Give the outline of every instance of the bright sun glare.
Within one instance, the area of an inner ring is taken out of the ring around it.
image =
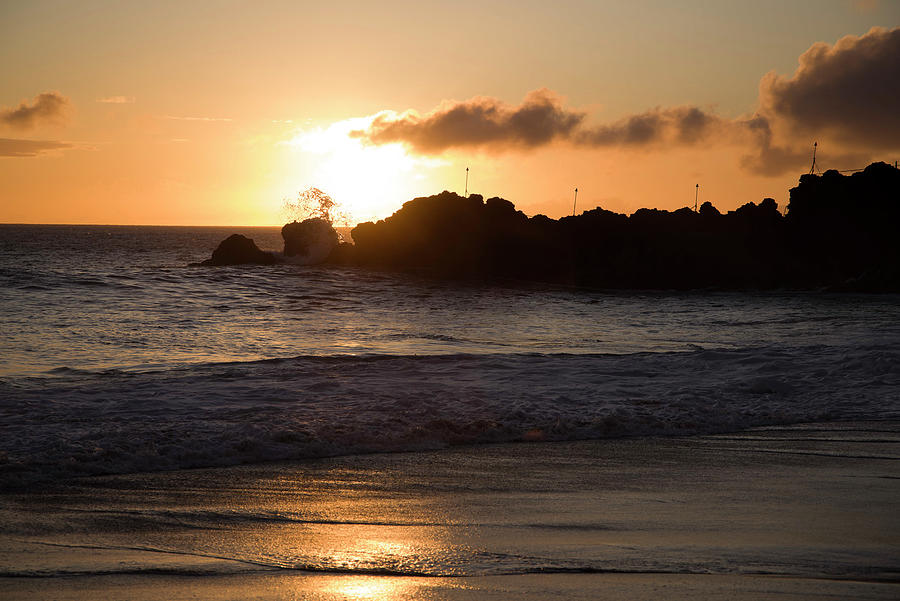
[[[333,198],[344,213],[349,215],[353,225],[363,221],[379,219],[388,216],[408,200],[431,191],[430,174],[436,168],[445,165],[446,161],[410,156],[400,144],[377,146],[368,144],[349,135],[351,131],[366,129],[372,118],[342,120],[325,128],[306,129],[298,132],[285,144],[300,154],[307,167],[308,180],[298,187],[298,191],[310,187],[319,188]]]

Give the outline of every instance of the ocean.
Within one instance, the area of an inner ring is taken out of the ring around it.
[[[477,443],[558,441],[633,436],[734,432],[748,427],[820,421],[900,419],[900,297],[804,292],[688,293],[575,290],[526,282],[458,283],[343,268],[298,266],[188,267],[205,258],[229,233],[243,232],[265,249],[281,249],[279,228],[224,228],[0,225],[0,480],[5,488],[81,476],[219,466],[375,452],[430,450]]]
[[[806,292],[616,291],[574,289],[531,282],[445,282],[417,276],[318,266],[193,267],[232,232],[250,236],[262,249],[281,249],[279,228],[231,228],[0,225],[0,587],[10,598],[249,599],[656,599],[669,599],[896,598],[898,575],[900,416],[900,296]]]

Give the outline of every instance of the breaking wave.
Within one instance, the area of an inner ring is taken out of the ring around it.
[[[887,343],[848,347],[815,346],[627,354],[540,354],[303,356],[247,362],[216,363],[154,370],[92,370],[61,368],[46,376],[0,380],[0,431],[0,480],[6,488],[92,475],[208,467],[364,453],[426,450],[481,443],[554,441],[647,435],[685,435],[729,432],[757,426],[819,421],[899,419],[900,349]]]

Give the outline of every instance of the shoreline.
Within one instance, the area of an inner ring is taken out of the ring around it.
[[[776,598],[791,601],[832,598],[886,601],[896,599],[897,583],[783,577],[762,575],[574,574],[562,574],[460,578],[439,578],[325,575],[305,573],[271,574],[252,574],[219,576],[204,582],[191,582],[189,577],[161,576],[128,576],[90,577],[71,582],[59,578],[56,587],[20,586],[8,589],[19,599],[54,599],[58,601],[85,601],[104,598],[127,599],[137,601],[213,599],[343,601],[350,600],[409,601],[421,599],[456,601],[500,601],[514,599],[539,600],[557,597],[573,601],[592,601],[598,599],[613,601],[656,601],[662,598],[675,601],[715,600],[766,601]]]
[[[572,599],[712,598],[716,599],[815,598],[837,595],[847,598],[890,599],[900,593],[900,511],[900,421],[823,423],[763,428],[718,435],[490,445],[413,453],[379,454],[170,472],[94,477],[48,494],[7,493],[0,497],[3,518],[0,589],[19,599],[91,599],[127,594],[132,599],[232,598],[259,599],[543,599],[556,594]]]

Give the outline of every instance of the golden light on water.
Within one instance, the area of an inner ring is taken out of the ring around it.
[[[297,188],[315,187],[324,191],[337,202],[342,212],[348,215],[352,225],[364,221],[380,219],[390,215],[406,201],[433,191],[432,175],[436,169],[447,164],[445,160],[411,156],[401,144],[391,144],[379,146],[370,145],[350,135],[352,131],[366,129],[372,118],[360,118],[341,121],[328,126],[300,130],[284,144],[297,154],[296,160],[304,163],[308,181],[300,183]]]
[[[358,573],[331,577],[325,580],[319,592],[326,598],[354,600],[389,601],[408,599],[430,599],[432,589],[445,589],[450,585],[445,577],[402,576],[397,573],[422,573],[421,562],[447,544],[440,532],[430,527],[376,527],[356,525],[339,537],[324,563],[333,569],[353,571]],[[392,574],[364,574],[359,572],[386,570]]]
[[[414,565],[418,558],[417,548],[421,549],[423,545],[431,546],[436,543],[431,540],[393,540],[360,538],[352,542],[351,550],[333,553],[330,559],[333,567],[350,570],[368,570],[389,569],[393,571],[399,571],[410,567],[415,571]],[[405,534],[405,528],[390,527],[390,531]]]
[[[410,598],[420,598],[419,593],[425,583],[420,582],[416,579],[384,576],[344,576],[336,578],[326,586],[322,593],[333,594],[338,598],[356,600],[388,600]]]

